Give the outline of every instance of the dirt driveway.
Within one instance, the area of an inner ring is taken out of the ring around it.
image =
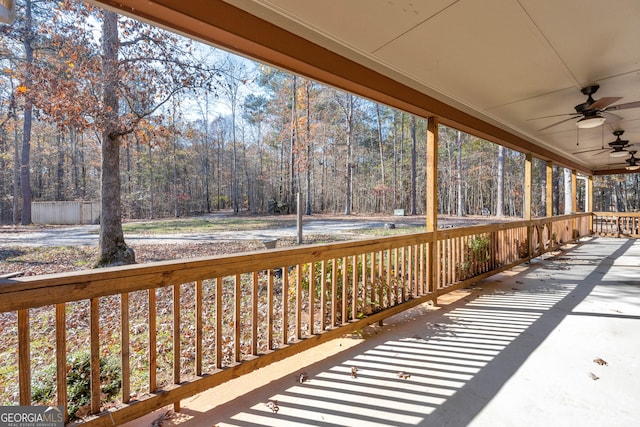
[[[94,246],[98,245],[99,225],[80,225],[78,226],[37,226],[16,228],[10,227],[0,228],[0,246]],[[256,240],[284,238],[295,238],[297,234],[297,227],[290,225],[292,221],[283,221],[283,227],[253,230],[233,231],[219,231],[208,233],[201,232],[177,234],[147,234],[125,233],[125,240],[131,244],[157,244],[190,243],[221,241]],[[313,217],[303,217],[303,235],[314,234],[356,234],[360,230],[384,228],[386,224],[394,224],[396,228],[409,227],[419,229],[425,222],[425,216],[384,217],[332,216]],[[448,218],[439,218],[439,225],[443,227],[460,226],[491,222],[491,218]]]

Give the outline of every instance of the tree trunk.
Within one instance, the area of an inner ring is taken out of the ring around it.
[[[18,206],[20,191],[20,142],[18,130],[17,117],[15,102],[15,98],[12,98],[12,112],[14,120],[14,169],[13,192],[12,214],[13,224],[17,225],[19,221],[19,211]],[[12,86],[12,92],[14,89]]]
[[[31,214],[32,191],[30,180],[30,151],[32,120],[33,103],[31,99],[31,95],[27,92],[25,99],[24,108],[23,136],[22,143],[20,175],[20,181],[22,193],[22,201],[21,224],[28,225],[32,223]],[[25,34],[23,43],[25,54],[25,59],[26,65],[23,85],[28,91],[33,89],[31,70],[33,63],[33,48],[32,44],[33,38],[31,0],[26,0],[25,5]]]
[[[59,130],[56,136],[57,142],[57,164],[56,197],[57,200],[65,200],[64,169],[64,149],[63,151],[64,143],[64,138],[62,134]]]
[[[103,58],[103,101],[107,119],[104,126],[102,138],[101,191],[102,198],[101,203],[102,209],[100,226],[98,267],[128,264],[135,263],[135,258],[133,250],[127,247],[123,236],[121,214],[119,159],[120,141],[118,118],[118,99],[117,95],[118,75],[118,53],[119,45],[117,21],[117,16],[114,12],[104,11],[102,28]]]
[[[311,202],[311,193],[312,195],[311,186],[312,160],[313,152],[311,138],[311,124],[310,126],[311,117],[310,96],[311,82],[307,80],[306,87],[306,143],[307,147],[306,164],[306,189],[305,212],[306,215],[312,215]]]
[[[565,168],[564,171],[564,214],[571,214],[573,206],[572,199],[573,201],[572,186],[572,174],[570,169]]]
[[[497,172],[497,183],[496,206],[496,210],[495,215],[499,217],[504,216],[504,148],[501,144],[498,147]]]
[[[380,109],[380,105],[376,103],[377,126],[379,146],[379,153],[381,176],[381,184],[385,185],[386,183],[385,175],[384,156],[383,145],[384,145],[383,141],[382,126]]]
[[[354,102],[353,95],[347,93],[346,98],[345,112],[346,132],[346,158],[345,181],[345,206],[344,215],[351,215],[352,209],[352,190],[353,168],[352,151],[353,113]]]
[[[417,190],[417,167],[416,163],[417,151],[416,123],[416,118],[412,114],[410,123],[411,145],[411,188],[410,192],[411,202],[411,215],[417,215],[417,196],[416,198]]]
[[[458,154],[457,159],[456,177],[457,195],[457,216],[461,217],[465,215],[464,204],[464,197],[462,189],[462,147],[463,139],[461,131],[457,131],[457,135],[456,138]]]
[[[291,107],[291,127],[289,153],[289,181],[288,212],[290,213],[295,212],[296,200],[296,154],[297,122],[297,78],[294,74],[292,84]]]

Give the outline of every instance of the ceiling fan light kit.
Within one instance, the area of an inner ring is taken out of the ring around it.
[[[628,152],[624,150],[619,150],[621,151],[614,151],[610,153],[610,157],[625,157],[628,153]]]
[[[640,169],[640,165],[629,165],[631,166],[626,166],[625,169],[629,171],[634,171]]]
[[[581,129],[585,129],[594,128],[600,126],[604,124],[607,119],[597,114],[596,115],[584,117],[577,122],[577,127]]]

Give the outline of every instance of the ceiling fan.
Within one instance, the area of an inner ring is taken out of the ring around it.
[[[635,157],[635,154],[638,152],[634,150],[630,151],[629,150],[630,157],[624,160],[626,164],[625,169],[629,171],[633,171],[640,170],[640,158]],[[620,164],[610,165],[613,166],[620,166],[625,165],[622,163],[618,163]]]
[[[638,145],[639,144],[629,144],[629,140],[622,140],[621,137],[624,133],[624,130],[617,130],[612,133],[616,136],[616,140],[612,141],[608,143],[609,148],[604,148],[604,146],[600,148],[586,150],[573,153],[571,154],[583,154],[591,152],[597,152],[592,156],[597,156],[602,154],[608,152],[611,157],[622,157],[626,156],[628,148]]]
[[[634,150],[635,151],[630,151],[630,156],[627,160],[626,158],[626,163],[628,164],[625,168],[628,170],[636,170],[640,169],[640,159],[636,158],[635,155],[638,152]]]
[[[610,112],[620,110],[640,107],[640,101],[636,101],[617,105],[610,105],[623,98],[621,97],[604,97],[596,100],[591,96],[596,93],[600,86],[597,84],[592,84],[581,89],[582,93],[587,96],[587,100],[583,103],[579,104],[574,107],[576,111],[575,113],[569,113],[535,118],[537,119],[566,116],[572,116],[538,130],[540,131],[545,130],[570,120],[579,119],[576,123],[579,128],[591,128],[599,126],[606,122],[611,123],[622,119],[623,118]]]

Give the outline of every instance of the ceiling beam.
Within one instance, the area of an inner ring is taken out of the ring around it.
[[[220,0],[92,0],[93,2],[169,29],[199,40],[353,93],[424,118],[437,117],[440,123],[504,146],[586,174],[591,175],[593,171],[578,163],[497,126],[451,106],[382,74],[300,37],[275,25]]]

